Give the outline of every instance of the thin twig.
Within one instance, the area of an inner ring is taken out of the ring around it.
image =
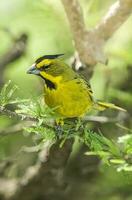
[[[15,111],[10,110],[4,107],[0,106],[0,114],[8,116],[10,118],[15,118],[19,120],[35,121],[37,121],[37,119],[29,116],[26,116],[22,117],[24,116],[20,114],[15,112]]]
[[[87,122],[85,121],[87,121],[91,122],[89,121],[93,122],[106,123],[112,123],[120,121],[116,118],[111,118],[104,116],[87,116],[83,118],[83,121]]]
[[[27,121],[28,123],[29,121],[28,126],[31,125],[31,122],[38,122],[39,119],[35,118],[36,117],[29,116],[22,114],[17,113],[14,111],[8,109],[4,107],[0,106],[0,113],[1,115],[5,115],[10,118],[15,118],[22,121]],[[43,122],[42,121],[42,126],[46,127],[45,128],[54,130],[55,129],[54,125],[50,120],[49,123]],[[7,133],[8,135],[7,131],[4,131],[6,136]],[[14,133],[12,130],[12,134]],[[4,135],[4,133],[1,134]]]

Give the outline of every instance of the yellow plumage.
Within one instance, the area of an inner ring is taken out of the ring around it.
[[[58,59],[56,58],[61,55],[47,55],[49,56],[44,56],[38,59],[33,66],[28,72],[29,73],[36,74],[40,76],[44,79],[45,83],[44,86],[44,90],[45,96],[44,94],[45,101],[48,106],[52,108],[55,108],[56,113],[61,117],[64,118],[71,118],[78,117],[82,116],[92,109],[105,110],[103,109],[110,108],[125,111],[125,110],[115,105],[110,103],[98,102],[94,100],[93,95],[93,94],[89,85],[82,77],[72,70],[69,66]]]
[[[91,98],[85,86],[85,84],[83,88],[83,83],[77,83],[78,80],[73,80],[62,83],[64,82],[60,83],[59,82],[56,90],[50,90],[46,85],[45,88],[45,101],[48,106],[53,108],[56,107],[56,112],[60,114],[62,117],[66,117],[70,118],[74,117],[78,117],[82,115],[92,108],[93,103]]]

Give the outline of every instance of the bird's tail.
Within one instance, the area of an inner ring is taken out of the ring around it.
[[[94,108],[95,106],[95,109],[102,111],[109,108],[118,110],[122,111],[126,111],[126,110],[122,108],[111,103],[101,102],[96,102]]]

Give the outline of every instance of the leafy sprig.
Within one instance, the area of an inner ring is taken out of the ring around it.
[[[58,137],[60,141],[60,146],[62,146],[66,140],[70,138],[74,138],[78,137],[81,141],[87,145],[89,149],[86,155],[94,155],[99,156],[101,160],[109,165],[114,165],[118,171],[124,170],[125,171],[132,171],[132,131],[130,130],[128,134],[127,134],[118,138],[116,142],[106,137],[101,133],[97,133],[90,130],[86,123],[84,124],[80,120],[73,123],[70,121],[68,125],[65,121],[63,128],[62,133],[58,136],[53,122],[57,117],[53,109],[51,109],[44,104],[40,99],[35,100],[37,101],[25,100],[15,99],[15,94],[18,86],[12,86],[11,81],[9,81],[2,89],[0,93],[0,111],[4,113],[4,114],[8,111],[7,114],[14,113],[12,116],[18,115],[20,120],[20,115],[23,120],[34,120],[30,127],[26,127],[24,128],[27,132],[35,134],[40,136],[41,142],[52,141],[56,141]],[[15,111],[6,110],[4,110],[5,106],[13,103],[17,103],[17,107]]]
[[[0,95],[0,105],[4,107],[5,106],[8,104],[12,103],[13,101],[13,97],[17,89],[17,86],[13,86],[12,87],[11,82],[9,79],[8,83],[5,84],[1,90]]]

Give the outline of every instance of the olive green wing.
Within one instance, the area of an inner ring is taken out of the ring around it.
[[[86,89],[87,87],[88,92],[92,99],[93,99],[93,92],[91,86],[89,82],[83,78],[84,77],[79,74],[80,78],[85,85]]]

